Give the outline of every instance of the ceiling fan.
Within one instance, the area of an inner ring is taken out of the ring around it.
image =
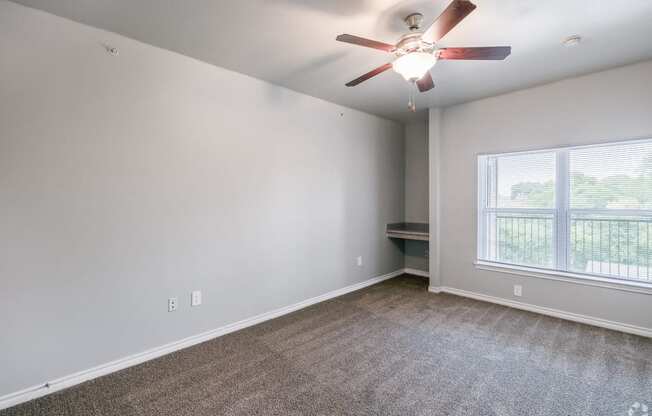
[[[467,0],[453,0],[449,5],[427,30],[420,31],[423,15],[419,13],[413,13],[405,18],[405,22],[408,26],[409,32],[401,37],[398,42],[394,45],[346,34],[339,35],[335,40],[376,49],[394,54],[396,58],[393,62],[385,64],[347,83],[346,87],[353,87],[371,78],[392,68],[409,82],[415,85],[420,92],[429,91],[435,86],[430,71],[439,59],[452,60],[502,60],[511,54],[511,46],[485,47],[470,47],[438,48],[436,43],[475,9],[476,5]],[[410,94],[409,107],[412,111],[416,110],[414,95]]]

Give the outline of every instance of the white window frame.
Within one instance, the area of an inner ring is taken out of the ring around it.
[[[573,214],[600,214],[616,216],[631,216],[652,217],[652,210],[618,209],[570,209],[570,176],[569,155],[571,150],[592,147],[633,144],[652,141],[652,139],[636,139],[631,140],[601,143],[591,145],[558,147],[526,151],[485,154],[477,154],[477,251],[475,264],[478,268],[496,271],[505,271],[525,276],[550,278],[578,283],[586,283],[603,287],[610,287],[632,291],[652,294],[652,284],[635,280],[594,273],[579,273],[569,271],[571,244],[570,224]],[[491,157],[526,155],[540,153],[556,153],[555,190],[555,207],[550,209],[510,208],[488,208],[488,194],[489,182],[487,161]],[[498,262],[489,260],[488,231],[491,213],[536,214],[553,215],[553,239],[555,243],[552,268],[544,268],[519,264]]]

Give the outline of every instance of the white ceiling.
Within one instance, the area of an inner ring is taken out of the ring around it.
[[[424,112],[414,115],[407,110],[408,85],[399,75],[389,71],[356,87],[344,87],[346,82],[390,60],[392,56],[379,51],[336,42],[336,34],[348,33],[392,43],[406,30],[401,18],[415,10],[424,14],[426,23],[432,21],[448,4],[449,0],[242,0],[235,1],[215,0],[14,0],[19,3],[101,28],[330,101],[400,121],[423,117]],[[417,107],[445,106],[568,77],[652,58],[652,0],[474,0],[478,8],[442,40],[441,46],[476,46],[513,45],[512,55],[504,62],[440,61],[433,70],[436,89],[418,96]],[[575,34],[583,35],[585,41],[572,49],[561,46],[562,39]]]

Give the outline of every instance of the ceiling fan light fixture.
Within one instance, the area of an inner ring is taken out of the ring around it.
[[[392,64],[394,71],[401,75],[405,80],[414,82],[422,78],[437,62],[437,58],[433,53],[419,52],[413,52],[402,56],[395,60]]]

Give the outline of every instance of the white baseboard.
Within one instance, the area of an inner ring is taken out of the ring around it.
[[[89,380],[115,372],[191,346],[279,317],[315,304],[324,301],[361,289],[400,275],[404,273],[404,268],[399,270],[352,285],[281,308],[248,318],[225,326],[157,347],[107,363],[16,392],[5,395],[0,397],[0,410],[76,385]]]
[[[598,318],[530,304],[507,299],[449,287],[429,287],[428,290],[434,293],[447,293],[469,298],[501,305],[567,320],[632,334],[652,338],[652,329]]]
[[[418,270],[420,269],[408,268],[404,268],[403,271],[405,273],[418,276],[424,277],[428,277],[430,276],[428,271]]]

